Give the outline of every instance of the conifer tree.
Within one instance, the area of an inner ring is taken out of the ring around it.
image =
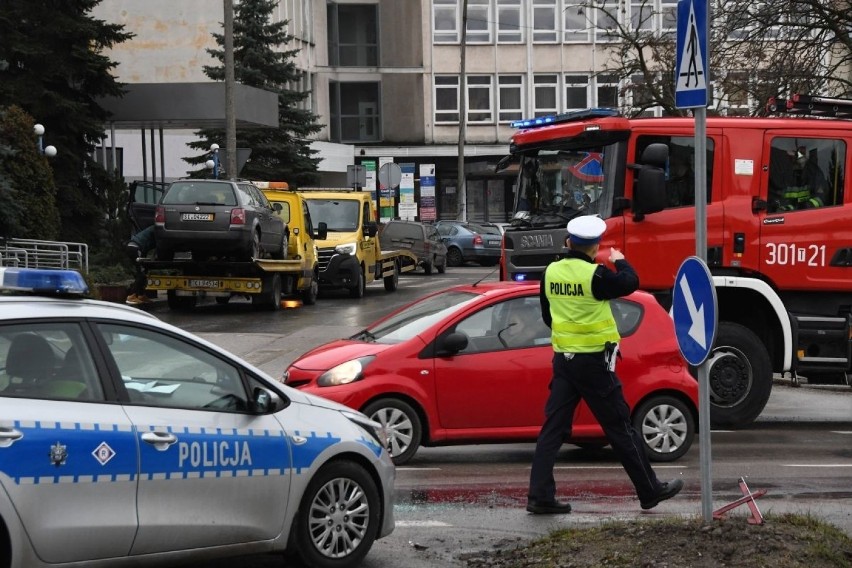
[[[316,182],[318,158],[310,147],[309,135],[319,131],[318,117],[308,110],[298,107],[310,94],[296,89],[303,75],[292,60],[299,49],[285,49],[294,37],[286,32],[287,20],[272,23],[271,16],[278,3],[273,0],[242,0],[235,6],[234,25],[234,46],[235,76],[236,82],[276,93],[279,101],[279,128],[237,129],[237,147],[250,148],[252,152],[249,161],[238,175],[242,178],[275,181],[286,181],[295,187]],[[213,142],[224,148],[225,132],[220,129],[205,129],[197,132],[201,140],[189,144],[193,149],[207,151]],[[203,67],[205,74],[213,80],[224,81],[225,73],[224,65]],[[224,35],[213,34],[219,47],[207,51],[220,62],[224,62]],[[206,154],[184,159],[192,165],[202,164],[210,157]]]
[[[55,146],[59,153],[49,161],[56,184],[56,206],[61,217],[60,237],[65,240],[92,243],[98,233],[95,229],[104,218],[103,188],[92,178],[91,171],[101,167],[92,160],[92,151],[103,135],[108,113],[97,103],[101,97],[121,95],[122,89],[111,72],[116,64],[104,54],[106,50],[133,37],[120,26],[92,18],[91,12],[102,0],[4,0],[0,16],[0,107],[19,106],[46,129],[44,143]],[[36,145],[30,125],[28,144]],[[36,218],[29,218],[29,224],[42,222]]]

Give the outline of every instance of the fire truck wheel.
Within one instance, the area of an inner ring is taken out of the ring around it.
[[[752,331],[739,324],[728,322],[721,322],[718,328],[715,346],[707,361],[711,410],[711,424],[715,427],[734,427],[749,425],[760,415],[770,396],[772,385],[772,369],[769,355],[764,345]]]

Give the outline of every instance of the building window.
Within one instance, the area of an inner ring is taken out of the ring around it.
[[[563,41],[571,43],[576,42],[580,42],[585,43],[589,42],[589,33],[591,26],[587,16],[587,7],[583,4],[566,4],[563,14],[563,24],[564,28],[563,35]]]
[[[631,75],[627,102],[636,114],[636,116],[645,117],[662,116],[662,110],[660,106],[655,106],[651,88],[645,80],[644,74]],[[660,83],[657,79],[654,83]]]
[[[660,30],[663,36],[669,38],[675,38],[677,27],[677,0],[660,0],[661,7]]]
[[[378,82],[329,82],[330,124],[331,140],[335,142],[373,142],[381,140],[380,119],[380,87]]]
[[[524,79],[523,75],[502,75],[498,77],[499,121],[504,122],[523,119],[524,101]]]
[[[654,28],[654,18],[655,14],[654,7],[654,2],[651,0],[631,0],[630,5],[630,17],[631,27],[633,31],[640,30],[649,31]]]
[[[491,15],[491,0],[468,0],[467,22],[466,29],[466,43],[492,43],[492,23],[493,19]]]
[[[537,117],[551,115],[558,113],[558,75],[534,75],[534,115]]]
[[[460,12],[458,0],[433,0],[433,39],[434,43],[458,43],[460,32]]]
[[[435,124],[459,123],[459,76],[443,76],[435,76],[434,94],[435,108]]]
[[[523,12],[521,9],[521,0],[497,0],[497,37],[498,43],[520,43],[524,41],[524,27]]]
[[[473,75],[467,77],[467,123],[493,123],[494,119],[493,104],[493,76],[489,75]]]
[[[337,4],[329,3],[328,8],[328,27],[329,61],[330,66],[353,67],[374,67],[378,65],[377,5]]]
[[[533,0],[533,39],[534,43],[555,43],[557,40],[557,0]]]
[[[565,85],[565,111],[585,109],[589,108],[590,83],[588,75],[567,75],[564,77]]]
[[[725,76],[721,86],[723,90],[722,93],[722,105],[727,116],[749,116],[753,101],[751,99],[749,93],[749,73],[742,71],[729,71]]]
[[[614,3],[609,5],[603,4],[595,10],[595,27],[596,41],[601,42],[612,42],[618,40],[618,14],[617,7]]]
[[[597,95],[597,99],[596,103],[598,107],[603,107],[618,108],[618,80],[616,76],[612,75],[599,75],[596,77]]]

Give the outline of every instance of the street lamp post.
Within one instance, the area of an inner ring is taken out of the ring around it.
[[[214,143],[210,147],[212,159],[207,160],[205,164],[207,168],[213,170],[213,175],[214,179],[218,179],[219,175],[219,145]]]
[[[43,146],[43,138],[45,130],[44,126],[40,124],[35,124],[33,128],[33,132],[37,137],[37,146],[40,154],[44,155],[48,157],[53,157],[57,155],[57,150],[53,145]]]

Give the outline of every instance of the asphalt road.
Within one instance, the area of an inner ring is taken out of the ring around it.
[[[554,528],[599,523],[608,519],[638,519],[677,515],[702,516],[700,446],[697,439],[687,456],[671,464],[657,464],[655,468],[661,480],[681,476],[685,482],[683,494],[649,512],[641,512],[626,477],[610,450],[587,451],[565,446],[556,472],[560,495],[573,501],[574,513],[561,517],[529,516],[524,509],[526,488],[533,444],[481,445],[421,449],[412,461],[398,469],[395,514],[398,526],[392,535],[376,543],[363,564],[364,568],[427,568],[465,565],[465,559],[479,551],[508,545],[549,533]],[[753,427],[735,431],[713,431],[711,437],[712,509],[741,498],[738,482],[742,476],[752,490],[766,489],[768,493],[757,501],[762,513],[805,512],[834,523],[852,536],[852,390],[848,387],[792,387],[788,381],[777,379],[767,409]],[[162,318],[225,347],[275,376],[304,351],[328,340],[351,335],[379,317],[431,290],[481,278],[497,279],[490,269],[472,267],[449,269],[445,275],[403,274],[398,292],[386,293],[380,282],[369,287],[363,300],[352,300],[344,293],[323,294],[317,304],[274,313],[252,311],[250,305],[234,301],[227,306],[204,304],[191,313],[170,313],[163,302],[148,308]],[[280,567],[280,556],[258,556],[192,565],[196,568]],[[739,507],[727,515],[739,515],[746,523],[747,507]]]

